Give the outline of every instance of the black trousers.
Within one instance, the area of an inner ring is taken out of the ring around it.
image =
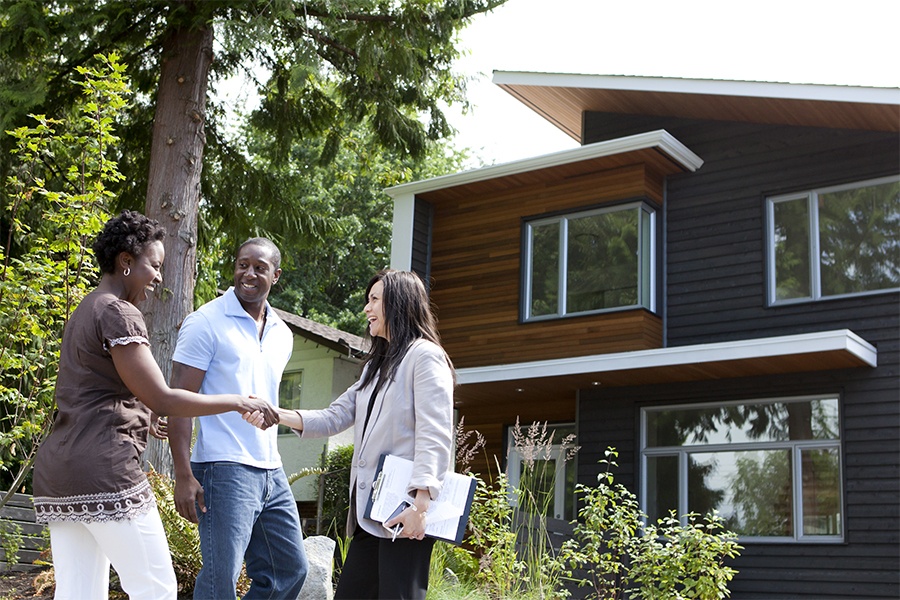
[[[351,541],[346,559],[342,569],[334,599],[339,600],[397,599],[424,600],[428,585],[429,568],[432,551],[435,539],[416,540],[405,538],[390,539],[376,537],[357,527]]]

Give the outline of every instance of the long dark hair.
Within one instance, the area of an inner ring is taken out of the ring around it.
[[[366,356],[364,365],[368,365],[362,383],[367,386],[377,375],[381,383],[393,378],[399,365],[412,343],[418,339],[423,338],[440,346],[440,338],[437,328],[437,324],[424,283],[418,275],[412,272],[387,269],[379,272],[371,279],[366,289],[366,300],[374,285],[380,281],[383,285],[382,303],[388,331],[391,339],[389,343],[384,337],[371,337],[367,330],[366,337],[371,340],[370,349]],[[445,357],[452,371],[452,363],[445,351]]]

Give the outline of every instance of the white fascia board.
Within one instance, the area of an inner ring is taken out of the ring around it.
[[[402,195],[423,193],[516,174],[613,155],[653,148],[657,148],[686,170],[697,171],[704,161],[664,129],[595,143],[531,158],[466,171],[386,188],[385,192],[396,199]]]
[[[583,374],[597,374],[626,370],[760,358],[767,358],[800,354],[844,350],[851,353],[872,367],[877,367],[877,351],[873,346],[850,330],[839,330],[766,338],[739,340],[726,342],[578,357],[574,358],[457,369],[457,379],[460,385]]]
[[[410,271],[412,264],[412,251],[414,222],[415,196],[411,193],[404,193],[394,197],[390,263],[392,269]]]
[[[494,71],[492,82],[497,85],[510,85],[649,92],[696,94],[767,98],[900,105],[900,88],[869,87],[746,81],[603,75],[498,71]]]

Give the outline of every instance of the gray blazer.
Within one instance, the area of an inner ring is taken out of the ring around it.
[[[413,474],[407,488],[412,495],[418,489],[428,489],[432,500],[440,494],[444,475],[450,467],[453,430],[453,373],[441,347],[423,338],[412,343],[399,365],[394,379],[386,382],[378,392],[367,429],[363,432],[368,403],[377,378],[364,387],[360,385],[363,376],[327,408],[320,410],[298,410],[303,422],[303,432],[296,432],[303,438],[326,437],[355,426],[354,452],[352,460],[350,496],[355,498],[355,511],[351,510],[348,520],[348,533],[353,532],[355,522],[376,537],[390,537],[389,532],[378,522],[363,518],[380,456],[387,453],[413,460]]]

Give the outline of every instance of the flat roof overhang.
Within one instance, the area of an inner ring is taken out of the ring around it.
[[[493,82],[577,141],[582,144],[582,120],[585,111],[760,123],[765,124],[805,126],[896,132],[900,130],[900,89],[828,85],[624,76],[494,71]]]
[[[570,395],[574,399],[578,390],[596,387],[621,387],[770,375],[789,373],[877,366],[877,350],[871,345],[849,329],[829,331],[618,353],[541,361],[458,369],[455,399],[457,408],[505,400],[526,402],[556,399]]]

